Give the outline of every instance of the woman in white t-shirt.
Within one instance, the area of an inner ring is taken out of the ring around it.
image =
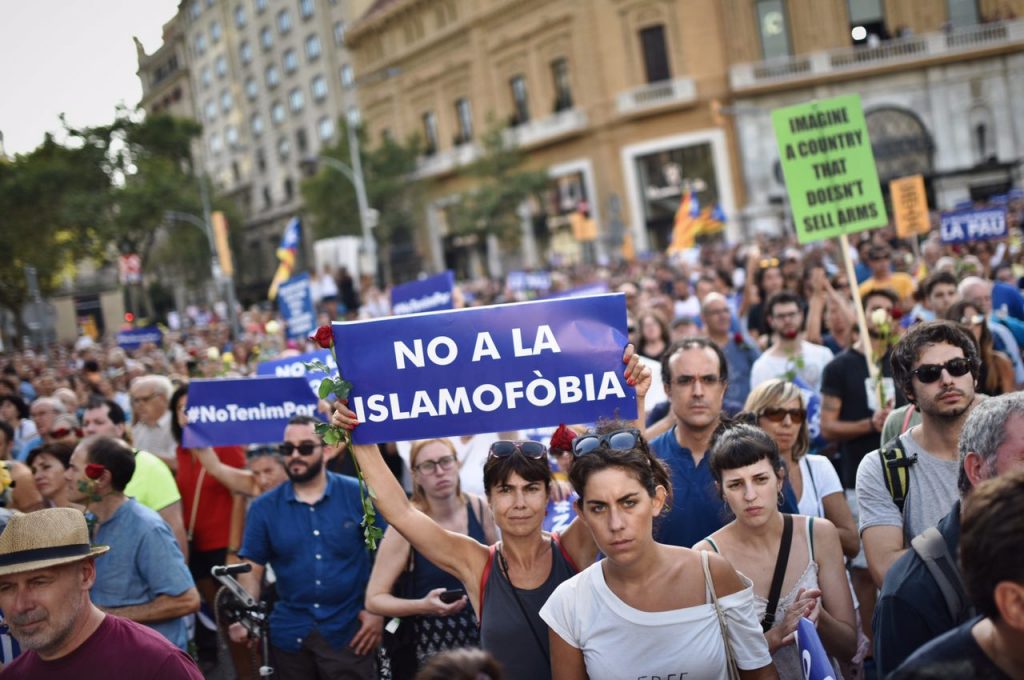
[[[654,542],[653,521],[665,508],[671,492],[668,470],[649,450],[637,429],[617,429],[606,433],[584,435],[573,440],[574,463],[569,478],[579,497],[576,510],[606,557],[557,587],[539,613],[548,625],[553,680],[609,680],[630,677],[685,677],[689,680],[727,679],[726,646],[714,599],[725,617],[729,645],[743,679],[778,678],[755,614],[751,583],[720,556]]]
[[[804,680],[800,655],[794,644],[794,633],[802,616],[814,621],[826,651],[839,659],[852,659],[857,650],[856,621],[837,531],[828,520],[800,515],[782,514],[778,507],[784,477],[777,445],[766,432],[752,425],[738,423],[722,433],[709,452],[711,471],[717,486],[736,519],[695,546],[699,549],[712,549],[752,578],[755,607],[780,676],[784,680]]]
[[[859,534],[837,473],[831,462],[824,456],[808,454],[809,436],[803,391],[793,383],[778,378],[761,383],[751,391],[744,406],[744,411],[752,415],[754,422],[775,441],[786,470],[786,478],[796,497],[799,514],[827,519],[837,528],[844,555],[853,559],[860,550]]]

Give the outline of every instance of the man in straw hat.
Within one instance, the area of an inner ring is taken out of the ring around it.
[[[12,517],[0,538],[0,602],[7,624],[25,652],[3,670],[2,677],[43,679],[72,677],[81,680],[96,678],[126,678],[203,680],[193,660],[154,630],[126,619],[104,613],[91,602],[89,591],[95,581],[95,557],[109,551],[108,546],[90,546],[87,526],[82,512],[69,508],[54,508]]]

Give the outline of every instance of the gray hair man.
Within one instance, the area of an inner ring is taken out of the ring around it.
[[[130,385],[130,394],[134,424],[132,428],[132,440],[139,449],[151,452],[170,466],[172,470],[176,470],[176,444],[171,431],[171,419],[173,415],[168,408],[173,389],[172,383],[166,376],[149,374],[135,379]]]
[[[1016,392],[984,400],[973,408],[961,431],[958,448],[960,464],[958,490],[961,498],[936,527],[942,543],[930,543],[940,556],[936,563],[953,577],[948,582],[956,596],[950,607],[943,593],[943,588],[918,550],[920,543],[915,539],[914,548],[897,560],[886,575],[873,620],[875,651],[874,656],[880,678],[894,670],[918,648],[971,618],[973,609],[960,580],[956,556],[959,550],[962,504],[968,503],[971,490],[981,482],[1004,475],[1013,470],[1024,468],[1024,393]],[[944,544],[945,556],[940,555]]]

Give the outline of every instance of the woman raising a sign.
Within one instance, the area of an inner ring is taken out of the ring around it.
[[[545,447],[536,441],[498,441],[492,445],[484,470],[484,487],[503,541],[489,547],[464,534],[447,531],[412,504],[384,462],[376,446],[356,445],[352,449],[381,514],[415,549],[440,568],[455,576],[463,585],[470,602],[480,619],[481,647],[495,655],[511,678],[550,678],[550,656],[546,626],[539,617],[539,609],[558,585],[593,563],[598,552],[591,532],[579,522],[575,522],[559,535],[541,531],[552,478]],[[638,414],[644,414],[644,399],[651,382],[651,373],[640,361],[630,344],[624,351],[625,382],[636,387]],[[331,424],[351,430],[358,424],[354,412],[339,403]]]

